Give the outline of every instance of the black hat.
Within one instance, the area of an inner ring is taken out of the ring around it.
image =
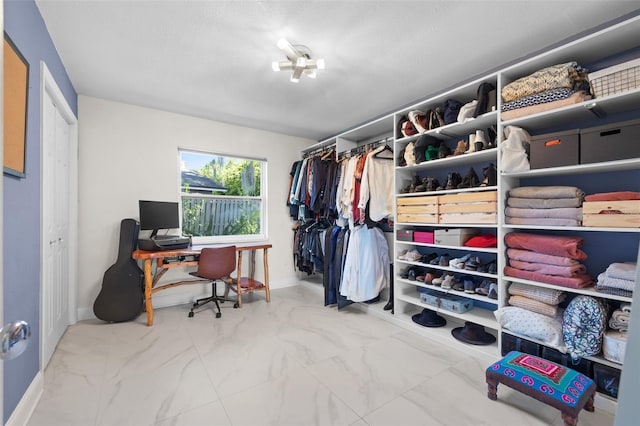
[[[493,335],[485,331],[483,326],[467,321],[463,327],[454,328],[451,332],[455,338],[463,342],[476,345],[488,345],[493,343],[497,340]]]
[[[446,321],[443,317],[436,314],[436,312],[428,309],[424,309],[420,314],[416,314],[412,316],[412,320],[416,323],[423,326],[428,327],[441,327],[446,325]]]

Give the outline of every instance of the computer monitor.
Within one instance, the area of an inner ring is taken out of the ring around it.
[[[179,208],[177,202],[167,202],[155,201],[139,200],[140,230],[152,230],[150,238],[154,238],[157,234],[158,230],[163,229],[175,229],[179,228]]]

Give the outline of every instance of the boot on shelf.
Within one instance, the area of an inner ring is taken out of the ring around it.
[[[464,178],[460,184],[458,186],[459,189],[466,188],[471,188],[480,186],[479,178],[478,177],[473,167],[471,167],[468,173]]]
[[[467,147],[466,141],[462,140],[461,139],[458,143],[456,148],[453,154],[453,156],[456,156],[461,155],[466,153]]]

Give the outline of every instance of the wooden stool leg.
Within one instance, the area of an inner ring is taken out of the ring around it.
[[[572,416],[564,412],[563,411],[561,415],[565,426],[576,426],[578,421],[578,417],[576,416]]]
[[[591,412],[595,412],[594,403],[595,392],[591,394],[591,395],[585,404],[584,409],[585,410]]]
[[[488,393],[487,395],[489,399],[493,400],[497,400],[497,391],[498,381],[494,379],[488,379],[486,380],[488,387]]]

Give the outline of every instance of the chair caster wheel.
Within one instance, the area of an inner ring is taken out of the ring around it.
[[[188,317],[190,318],[194,316],[194,312],[189,312]]]
[[[216,318],[221,318],[221,313],[216,313]]]
[[[239,306],[237,302],[235,304],[234,302],[233,308],[238,308]]]

